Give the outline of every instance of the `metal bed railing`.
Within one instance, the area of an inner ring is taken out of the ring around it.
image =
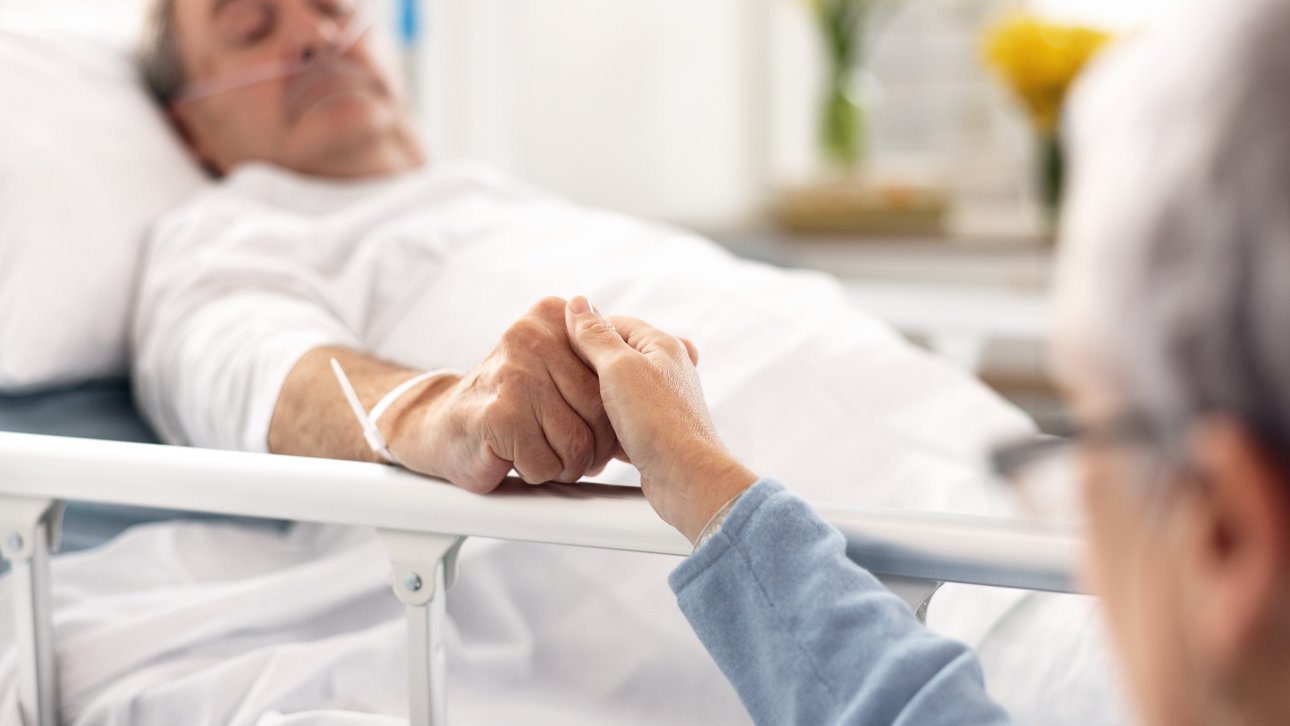
[[[0,552],[13,566],[21,708],[27,726],[52,726],[58,722],[56,673],[51,622],[49,558],[56,545],[63,501],[80,501],[376,527],[390,557],[392,590],[406,608],[409,644],[410,715],[413,726],[444,725],[446,654],[441,638],[446,592],[456,576],[456,554],[464,539],[471,536],[677,555],[689,555],[690,543],[656,517],[638,489],[600,484],[529,486],[512,481],[484,497],[390,467],[364,463],[0,432]],[[1079,539],[1071,532],[1055,532],[1008,520],[955,515],[819,506],[820,513],[848,537],[848,554],[917,607],[944,581],[1065,592],[1074,591],[1073,577]]]

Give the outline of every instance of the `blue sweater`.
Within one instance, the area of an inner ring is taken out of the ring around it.
[[[907,606],[846,556],[844,537],[815,514],[808,504],[774,481],[762,480],[746,492],[731,510],[720,530],[672,573],[670,582],[682,610],[758,724],[845,724],[925,726],[1004,726],[1012,721],[985,693],[982,673],[975,655],[963,644],[937,636],[919,624]]]

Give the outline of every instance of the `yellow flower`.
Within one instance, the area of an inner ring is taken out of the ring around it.
[[[1017,14],[1006,19],[988,31],[985,46],[985,56],[1021,100],[1037,130],[1044,135],[1055,135],[1060,120],[1062,104],[1070,86],[1084,66],[1111,39],[1108,34],[1090,27],[1050,23],[1027,14]]]

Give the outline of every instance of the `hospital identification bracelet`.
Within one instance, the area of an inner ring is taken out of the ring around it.
[[[383,396],[369,413],[364,410],[351,383],[337,359],[331,357],[330,364],[340,386],[345,398],[361,427],[366,441],[372,452],[383,458],[389,464],[402,465],[390,451],[384,437],[377,428],[377,422],[393,403],[418,384],[432,377],[448,374],[458,374],[457,371],[443,369],[425,372],[417,375],[401,384]]]

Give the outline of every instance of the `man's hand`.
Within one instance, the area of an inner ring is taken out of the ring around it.
[[[425,398],[416,395],[401,403],[393,432],[388,436],[391,451],[402,464],[413,470],[445,478],[469,490],[482,493],[494,489],[512,468],[530,485],[551,481],[570,482],[601,471],[617,450],[617,440],[603,406],[596,376],[572,349],[565,328],[565,300],[546,297],[509,328],[483,362],[449,388]]]
[[[717,435],[703,396],[695,364],[698,356],[690,342],[665,333],[641,321],[627,317],[602,318],[584,298],[576,298],[567,306],[566,323],[569,338],[580,356],[597,372],[604,407],[627,457],[641,471],[644,494],[661,517],[694,543],[709,520],[726,502],[755,483],[758,478],[731,456]]]
[[[565,328],[565,300],[547,297],[507,330],[497,346],[482,363],[464,376],[435,376],[407,392],[382,416],[379,426],[393,455],[410,470],[447,479],[473,492],[490,492],[514,468],[526,482],[573,481],[602,469],[618,449],[617,440],[602,405],[598,380],[572,349]],[[337,357],[367,411],[386,393],[417,373],[413,370],[381,361],[359,352],[336,348],[319,348],[309,352],[294,366],[280,393],[269,431],[269,450],[278,453],[375,461],[327,363]]]

